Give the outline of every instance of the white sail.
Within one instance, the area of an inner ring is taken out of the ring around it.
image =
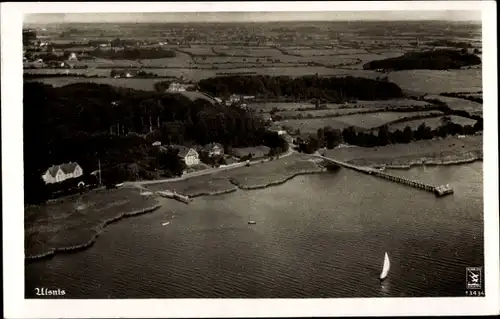
[[[380,279],[382,280],[386,278],[390,269],[390,261],[387,252],[385,254],[383,267],[382,271],[380,275]]]

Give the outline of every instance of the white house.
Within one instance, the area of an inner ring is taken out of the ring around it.
[[[197,151],[195,149],[186,147],[184,146],[171,146],[171,147],[179,150],[178,156],[184,161],[187,166],[191,166],[196,165],[200,163],[199,155]]]
[[[278,133],[278,135],[282,136],[280,135],[285,135],[287,132],[284,130],[280,130],[276,133]]]
[[[159,141],[154,141],[156,142],[152,143],[152,146],[157,147],[161,146],[161,142]]]
[[[59,183],[71,178],[77,178],[83,175],[83,171],[81,167],[77,163],[73,162],[68,162],[70,163],[66,163],[58,165],[53,165],[52,167],[48,168],[46,172],[42,176],[42,178],[46,184]]]

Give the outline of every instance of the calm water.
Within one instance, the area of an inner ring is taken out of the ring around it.
[[[336,173],[322,175],[300,176],[280,186],[258,191],[241,191],[221,196],[197,198],[190,206],[170,201],[157,212],[123,220],[108,227],[91,248],[81,252],[57,255],[50,259],[26,265],[26,295],[32,297],[35,287],[65,289],[67,298],[124,298],[255,297],[259,298],[420,296],[464,296],[466,266],[483,266],[483,211],[482,162],[464,166],[421,168],[392,172],[435,183],[449,183],[456,189],[453,196],[437,199],[433,194],[343,169]],[[390,254],[392,264],[387,283],[382,287],[378,279],[385,250]],[[257,225],[247,225],[249,219],[255,220]],[[170,220],[168,227],[160,224]]]

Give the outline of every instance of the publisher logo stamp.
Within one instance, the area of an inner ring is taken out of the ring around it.
[[[482,285],[482,268],[480,267],[467,267],[466,270],[466,281],[467,289],[472,289],[470,290],[477,289],[481,289]]]

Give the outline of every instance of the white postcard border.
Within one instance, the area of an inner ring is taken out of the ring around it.
[[[2,97],[2,140],[3,210],[4,296],[5,318],[39,318],[62,317],[74,318],[95,317],[218,317],[337,316],[449,315],[493,314],[499,312],[499,257],[498,236],[499,232],[498,199],[498,131],[497,114],[498,110],[497,89],[496,3],[492,1],[440,1],[346,2],[269,2],[167,3],[2,3],[1,11]],[[314,299],[155,299],[101,300],[24,300],[24,247],[22,158],[23,153],[22,126],[22,49],[21,36],[23,13],[62,12],[151,12],[240,11],[323,11],[327,10],[348,11],[405,10],[452,10],[481,10],[483,14],[483,49],[484,151],[483,168],[484,172],[485,254],[486,297],[426,298],[356,298]]]

